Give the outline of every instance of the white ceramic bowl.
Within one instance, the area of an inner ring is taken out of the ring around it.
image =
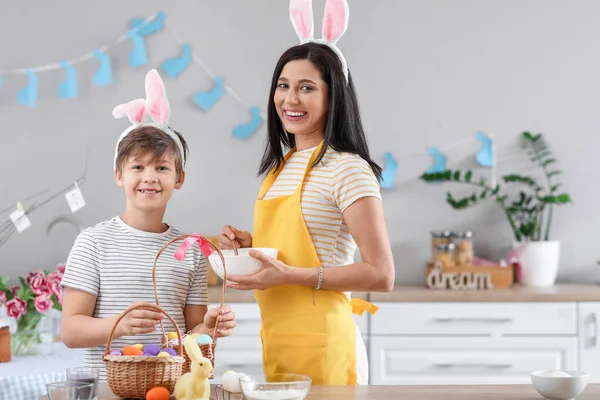
[[[583,392],[586,387],[588,380],[588,374],[582,371],[564,370],[552,370],[550,371],[535,371],[531,373],[532,384],[539,394],[550,400],[571,400]],[[555,376],[561,373],[567,374],[569,376]]]
[[[277,258],[278,250],[273,248],[242,248],[238,249],[238,255],[235,255],[233,250],[221,250],[224,256],[228,275],[251,275],[259,271],[261,267],[261,262],[248,254],[250,250],[258,250],[273,258]],[[221,259],[218,253],[215,251],[208,257],[212,268],[219,277],[223,280],[223,267]]]

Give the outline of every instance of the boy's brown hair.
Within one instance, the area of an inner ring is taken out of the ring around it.
[[[179,138],[184,149],[183,160],[178,147],[173,139],[159,128],[152,126],[143,126],[134,129],[123,138],[118,146],[118,153],[116,161],[116,168],[118,173],[122,173],[122,167],[124,162],[130,157],[135,157],[147,153],[152,153],[152,161],[159,159],[166,153],[171,152],[175,155],[175,162],[177,177],[179,177],[184,168],[187,157],[189,151],[186,142],[183,137],[179,132],[173,131]]]

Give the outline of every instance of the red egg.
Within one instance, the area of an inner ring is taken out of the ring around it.
[[[166,388],[162,387],[156,387],[147,392],[146,396],[146,400],[169,400],[170,396],[169,392]]]

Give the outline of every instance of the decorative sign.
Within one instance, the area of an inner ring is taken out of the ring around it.
[[[445,270],[440,264],[435,264],[432,269],[428,272],[426,282],[428,288],[433,289],[469,290],[486,290],[493,289],[494,285],[492,279],[492,275],[488,272],[481,272],[476,269],[472,267],[456,268],[449,268]],[[470,268],[473,268],[473,271],[469,271]]]

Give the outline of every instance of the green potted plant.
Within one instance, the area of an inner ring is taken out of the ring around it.
[[[472,171],[448,170],[441,172],[422,174],[420,179],[426,182],[455,182],[475,187],[475,191],[468,196],[457,199],[448,191],[446,201],[452,208],[459,210],[474,206],[484,201],[493,200],[502,210],[505,215],[514,235],[514,246],[518,248],[518,253],[523,271],[523,283],[535,286],[552,286],[556,280],[560,255],[560,241],[550,240],[550,235],[554,208],[572,202],[571,197],[560,190],[561,184],[554,181],[556,176],[563,172],[553,167],[556,161],[541,133],[534,135],[525,131],[522,135],[523,143],[532,162],[536,163],[543,173],[543,184],[538,183],[538,179],[531,176],[516,174],[501,176],[501,182],[492,187],[485,178],[474,180]],[[507,191],[508,187],[515,184],[523,187],[516,195]]]

